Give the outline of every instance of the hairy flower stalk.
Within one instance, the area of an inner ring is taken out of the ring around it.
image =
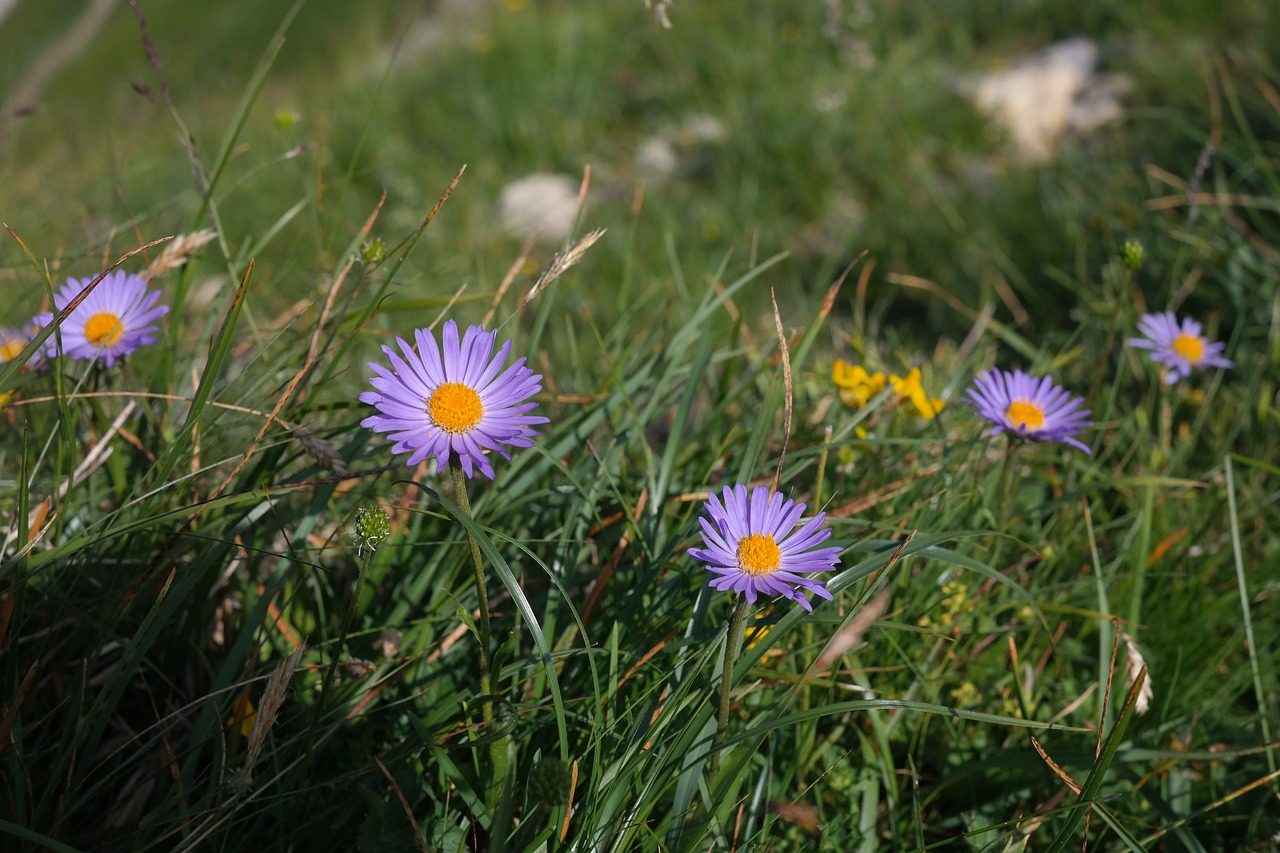
[[[726,735],[731,702],[732,680],[733,670],[742,640],[748,604],[745,595],[739,593],[736,597],[735,607],[728,628],[720,687],[719,710],[714,744],[718,747]]]
[[[477,628],[480,650],[480,685],[484,722],[489,723],[494,720],[490,617],[484,563],[479,544],[468,530],[467,537],[471,554],[478,600],[478,618]],[[499,737],[490,743],[489,748],[493,775],[491,779],[487,800],[491,810],[497,806],[506,775],[507,763],[507,737]],[[467,477],[460,458],[455,455],[449,461],[448,466],[460,508],[468,518],[473,518],[467,490]]]

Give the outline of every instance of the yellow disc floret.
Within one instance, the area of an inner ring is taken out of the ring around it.
[[[15,336],[0,342],[0,363],[7,362],[16,357],[26,345],[27,341],[21,337]]]
[[[1204,355],[1204,340],[1198,336],[1184,333],[1175,338],[1172,344],[1172,349],[1180,356],[1184,358],[1193,365],[1199,364]]]
[[[739,540],[737,552],[738,564],[743,573],[755,576],[773,573],[778,569],[781,561],[781,551],[771,534],[751,534]]]
[[[1043,427],[1045,416],[1043,410],[1033,402],[1025,400],[1013,400],[1006,411],[1006,416],[1012,426],[1021,431],[1035,432]]]
[[[483,417],[484,408],[479,395],[475,390],[461,382],[450,382],[438,386],[427,401],[427,412],[436,426],[448,433],[462,433],[473,429]]]
[[[84,336],[89,343],[99,347],[109,347],[115,345],[123,335],[124,327],[119,316],[110,312],[100,312],[89,318],[84,325]]]

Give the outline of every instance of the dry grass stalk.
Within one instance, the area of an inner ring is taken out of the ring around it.
[[[243,771],[239,781],[240,794],[244,793],[251,784],[252,769],[260,755],[268,733],[277,718],[287,692],[290,681],[305,651],[305,646],[299,645],[296,650],[277,667],[269,677],[255,716],[253,728],[249,736]]]
[[[411,806],[392,775],[383,763],[375,755],[374,760],[400,802],[401,806],[412,829],[417,846],[421,853],[427,853],[428,849],[421,829],[413,813]]]
[[[319,436],[306,424],[295,424],[290,426],[294,434],[305,451],[316,463],[333,473],[342,476],[348,474],[348,468],[337,452],[336,446],[330,441]]]
[[[171,240],[148,267],[144,275],[148,282],[162,274],[185,264],[190,257],[216,237],[216,232],[209,229],[204,229],[195,232],[178,235]]]
[[[792,429],[793,417],[793,386],[789,350],[774,291],[771,289],[770,294],[776,333],[778,339],[783,369],[784,389],[784,414],[783,433],[778,463],[771,485],[771,493],[777,491],[781,477]]]
[[[576,240],[567,250],[555,256],[552,261],[517,307],[516,314],[530,302],[548,285],[581,260],[586,251],[604,234],[606,229],[597,229]]]
[[[847,624],[843,626],[831,640],[815,662],[812,672],[819,672],[839,659],[860,643],[867,630],[886,613],[892,593],[891,589],[887,588],[879,593],[853,615]]]

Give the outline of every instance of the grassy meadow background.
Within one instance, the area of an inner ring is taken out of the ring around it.
[[[1230,2],[759,2],[677,0],[667,30],[641,2],[141,2],[152,60],[128,1],[25,103],[12,102],[69,27],[68,5],[25,0],[0,22],[0,221],[0,327],[25,323],[67,277],[92,276],[148,241],[210,227],[218,236],[187,264],[154,280],[171,309],[158,342],[102,375],[73,362],[0,376],[0,551],[0,844],[7,850],[1109,850],[1275,850],[1279,839],[1280,437],[1280,27],[1268,0]],[[446,317],[477,324],[491,314],[543,378],[541,436],[469,493],[488,563],[500,691],[498,724],[480,727],[470,556],[445,477],[399,465],[358,399],[382,344]],[[828,512],[842,564],[814,613],[766,602],[737,666],[729,738],[712,744],[730,597],[706,588],[706,571],[689,557],[704,493],[735,482],[769,483],[782,453],[791,398],[782,491]],[[960,91],[963,80],[1075,35],[1096,40],[1105,70],[1131,79],[1123,117],[1090,135],[1063,138],[1052,161],[1028,166]],[[1012,461],[961,398],[974,375],[992,365],[1053,374],[1093,410],[1089,456],[1059,443],[1026,444]],[[520,309],[521,300],[564,244],[530,243],[500,226],[496,204],[503,186],[534,171],[584,176],[591,184],[577,233],[608,229],[577,264]],[[1145,355],[1123,345],[1143,311],[1198,317],[1236,365],[1165,388]],[[914,366],[946,409],[925,421],[881,393],[861,410],[843,405],[831,378],[834,358],[901,375]],[[653,134],[674,134],[684,168],[663,181],[643,174],[635,154]],[[358,509],[388,510],[392,534],[371,553],[351,539]],[[491,741],[509,745],[509,782],[499,802],[489,800]],[[702,114],[722,123],[722,140],[684,144],[677,129]],[[1130,702],[1126,671],[1147,666],[1153,696],[1143,714]],[[786,336],[789,388],[769,297],[774,294]],[[1126,241],[1144,247],[1139,268],[1122,263]],[[140,273],[159,245],[123,263]]]

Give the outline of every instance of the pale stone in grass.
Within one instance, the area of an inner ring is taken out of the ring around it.
[[[678,155],[673,144],[668,140],[660,136],[652,136],[642,142],[635,155],[636,165],[642,176],[650,180],[668,178],[678,171],[680,163]]]
[[[523,238],[533,237],[548,242],[562,242],[570,236],[577,214],[578,180],[566,175],[547,173],[535,173],[511,182],[501,190],[498,203],[498,219],[504,229]]]
[[[687,116],[677,124],[665,128],[658,133],[645,139],[638,148],[635,157],[636,166],[642,176],[651,180],[659,180],[696,172],[711,166],[714,160],[714,150],[729,139],[729,130],[723,121],[714,115],[695,113]]]
[[[1099,52],[1096,44],[1086,38],[1073,38],[1055,44],[1037,53],[1014,62],[1010,67],[968,80],[963,86],[976,105],[1005,128],[1019,157],[1030,163],[1043,163],[1054,159],[1059,139],[1067,133],[1087,134],[1123,115],[1120,100],[1131,88],[1131,82],[1123,76],[1096,73]]]

